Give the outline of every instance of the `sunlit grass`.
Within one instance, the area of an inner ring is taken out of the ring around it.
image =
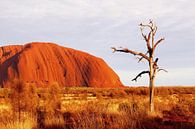
[[[147,128],[154,129],[162,127],[167,128],[169,125],[164,124],[164,121],[171,122],[171,127],[178,128],[189,128],[194,127],[195,115],[195,109],[194,102],[195,104],[194,88],[185,89],[187,88],[179,88],[171,89],[161,88],[157,89],[154,100],[155,104],[155,112],[151,114],[148,111],[148,93],[147,88],[140,88],[106,89],[97,89],[78,88],[78,92],[76,88],[71,88],[66,90],[64,89],[59,91],[60,97],[60,103],[61,103],[59,108],[54,108],[52,104],[56,104],[53,100],[57,101],[58,98],[52,99],[53,97],[48,94],[50,90],[42,92],[41,93],[42,89],[38,90],[36,94],[41,94],[37,100],[39,104],[36,110],[22,110],[20,121],[18,118],[18,112],[12,110],[10,98],[2,97],[0,99],[0,107],[2,107],[0,111],[1,114],[0,119],[0,129],[44,129],[65,129],[69,128],[78,129],[107,129],[111,128],[116,129],[132,129]],[[25,99],[22,101],[26,101]],[[37,112],[39,109],[39,113]],[[6,108],[4,107],[9,106]]]

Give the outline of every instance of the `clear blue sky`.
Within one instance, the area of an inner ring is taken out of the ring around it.
[[[110,47],[114,46],[117,47],[121,46],[140,51],[145,51],[145,43],[140,34],[140,31],[138,25],[141,22],[146,22],[150,19],[154,20],[159,28],[157,37],[164,36],[166,40],[161,44],[157,50],[156,55],[160,58],[159,65],[163,68],[167,69],[170,73],[159,73],[156,81],[157,85],[195,85],[195,0],[0,0],[0,46],[15,44],[22,44],[35,41],[54,42],[66,47],[70,47],[91,53],[96,56],[103,58],[118,74],[124,84],[132,86],[133,85],[148,85],[147,81],[148,77],[143,75],[143,77],[139,79],[137,83],[131,81],[140,71],[147,70],[147,62],[137,63],[137,60],[131,55],[119,53],[112,53]]]

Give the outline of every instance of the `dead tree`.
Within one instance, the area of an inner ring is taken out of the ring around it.
[[[149,100],[150,112],[154,112],[154,83],[156,75],[156,73],[162,70],[163,71],[167,72],[166,70],[159,68],[158,63],[158,61],[159,59],[155,57],[154,52],[159,44],[165,39],[163,38],[158,39],[160,40],[155,41],[155,35],[157,31],[157,27],[155,23],[151,20],[150,20],[148,24],[142,24],[144,23],[139,24],[141,32],[141,34],[144,39],[146,43],[147,49],[146,53],[139,52],[127,49],[128,48],[121,48],[121,47],[118,49],[114,47],[112,47],[113,52],[121,52],[133,54],[135,56],[137,56],[138,62],[144,60],[148,61],[149,65],[149,70],[143,71],[138,74],[132,81],[138,81],[136,80],[144,74],[148,74],[149,76]],[[147,31],[147,33],[144,32]]]

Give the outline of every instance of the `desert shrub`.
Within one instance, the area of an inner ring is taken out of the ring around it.
[[[41,110],[43,110],[47,113],[52,115],[58,112],[59,110],[60,112],[61,106],[61,98],[60,85],[59,87],[58,83],[53,83],[53,84],[49,86],[48,90],[43,94],[42,95],[42,102],[43,100],[42,107],[45,108]]]
[[[127,89],[124,89],[124,92],[128,95],[133,94],[133,91],[129,89],[125,88]]]
[[[171,112],[171,115],[178,116],[185,116],[185,115],[187,112],[186,108],[183,108],[183,107],[179,105],[175,105],[170,112]]]
[[[5,116],[6,119],[4,119],[5,124],[3,125],[5,129],[7,128],[14,129],[29,129],[35,126],[36,126],[36,110],[38,106],[38,98],[37,94],[36,89],[33,85],[28,85],[23,82],[24,81],[18,80],[14,80],[10,86],[11,90],[9,93],[9,101],[10,103],[12,108],[10,109],[12,110],[7,113],[8,114],[11,116]]]
[[[36,86],[34,85],[27,85],[26,87],[25,94],[27,94],[27,96],[25,96],[27,100],[25,101],[28,101],[24,103],[26,103],[26,108],[29,113],[31,113],[31,115],[36,115],[36,111],[39,105],[39,101],[40,101],[36,90]]]
[[[29,114],[34,115],[35,112],[36,114],[36,109],[38,105],[38,97],[34,87],[32,86],[26,85],[23,81],[19,80],[14,80],[14,81],[11,88],[10,98],[10,102],[12,106],[12,110],[14,114],[13,114],[15,117],[16,115],[19,122],[24,119],[25,119],[24,117]]]

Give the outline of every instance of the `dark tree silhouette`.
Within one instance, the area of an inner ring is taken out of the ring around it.
[[[144,39],[146,43],[147,49],[146,53],[139,52],[127,49],[128,48],[121,48],[121,47],[118,49],[114,47],[112,47],[113,52],[121,52],[133,54],[135,56],[137,56],[138,60],[138,62],[142,61],[144,58],[147,62],[148,61],[149,66],[149,70],[143,71],[138,74],[132,81],[138,81],[136,80],[144,74],[148,74],[149,76],[149,86],[150,92],[149,96],[150,112],[154,112],[154,83],[156,75],[156,73],[162,70],[163,71],[168,72],[164,69],[160,68],[159,69],[158,62],[159,59],[155,57],[154,52],[159,44],[163,42],[162,41],[166,38],[161,38],[156,41],[155,40],[155,36],[157,31],[157,27],[155,23],[151,20],[150,19],[148,24],[146,24],[140,23],[139,26],[140,26],[141,34]],[[144,33],[144,29],[145,31],[149,30],[147,34]]]

